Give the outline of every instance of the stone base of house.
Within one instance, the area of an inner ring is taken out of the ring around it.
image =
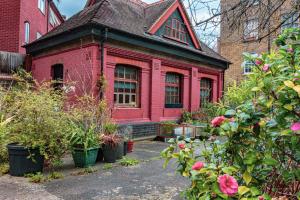
[[[121,134],[132,132],[133,138],[134,139],[139,139],[146,138],[144,139],[154,138],[158,135],[159,129],[159,123],[155,122],[148,122],[146,123],[139,123],[125,124],[119,125],[119,127]]]

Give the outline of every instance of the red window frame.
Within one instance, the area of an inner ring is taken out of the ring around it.
[[[117,65],[115,69],[114,78],[114,105],[118,107],[139,107],[140,85],[140,71],[137,67],[133,66],[125,65]]]
[[[165,27],[165,31],[164,36],[171,39],[187,44],[187,35],[186,31],[185,26],[182,22],[175,18],[172,19],[167,21],[167,23]]]
[[[208,78],[202,78],[200,81],[200,106],[201,108],[205,107],[205,104],[213,101],[213,80]]]
[[[182,77],[180,74],[174,73],[168,72],[170,73],[166,73],[165,88],[165,107],[169,108],[182,107]]]

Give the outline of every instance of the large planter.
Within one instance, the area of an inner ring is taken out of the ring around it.
[[[103,145],[103,152],[104,158],[104,162],[111,163],[115,163],[117,159],[118,153],[118,146],[115,146],[113,147],[109,145]]]
[[[126,156],[127,155],[128,143],[129,142],[124,142],[124,154],[122,155]]]
[[[122,158],[124,155],[124,142],[122,142],[118,144],[117,149],[117,157],[116,158],[117,160]]]
[[[100,148],[98,152],[97,158],[96,161],[99,162],[103,162],[104,158],[103,152],[103,148]]]
[[[89,167],[95,165],[98,153],[99,148],[98,147],[96,148],[91,148],[85,151],[84,149],[79,148],[75,148],[72,153],[73,159],[76,167],[84,168]]]
[[[127,149],[127,153],[129,153],[133,152],[133,148],[134,142],[132,141],[128,141],[128,142],[127,146],[128,145]]]
[[[41,172],[43,171],[44,159],[44,157],[40,154],[39,149],[30,149],[15,143],[7,145],[9,157],[9,171],[10,175],[15,176],[23,176],[26,174]]]

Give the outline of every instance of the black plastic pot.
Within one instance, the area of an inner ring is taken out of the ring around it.
[[[117,160],[122,158],[124,155],[124,142],[122,142],[118,144],[117,149],[118,149],[117,152]]]
[[[124,154],[122,155],[126,156],[127,154],[128,142],[124,142]]]
[[[104,159],[103,150],[102,148],[104,147],[101,147],[98,152],[97,159],[96,161],[99,162],[103,162]]]
[[[117,159],[118,151],[118,146],[113,147],[109,145],[103,145],[102,151],[103,149],[104,162],[111,163],[115,163]]]
[[[44,160],[44,156],[40,155],[39,149],[29,149],[23,146],[13,143],[15,144],[11,144],[7,145],[9,157],[9,171],[10,175],[15,176],[23,176],[26,174],[41,172],[43,171]]]

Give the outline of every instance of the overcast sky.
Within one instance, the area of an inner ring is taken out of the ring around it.
[[[79,11],[83,8],[87,0],[61,0],[59,4],[58,2],[58,7],[62,14],[67,16],[68,18]],[[145,2],[150,3],[158,1],[159,0],[144,0]]]

